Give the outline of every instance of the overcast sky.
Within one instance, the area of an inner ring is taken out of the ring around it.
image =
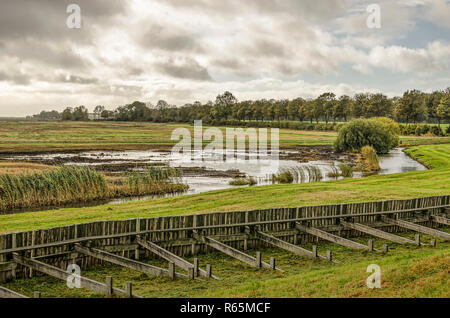
[[[314,97],[325,91],[332,91],[338,95],[366,91],[380,91],[390,96],[398,95],[408,89],[434,90],[450,87],[450,1],[440,0],[376,1],[334,0],[64,0],[0,0],[0,116],[21,116],[47,110],[62,110],[68,106],[84,105],[91,109],[100,104],[111,108],[138,100],[155,104],[160,99],[179,105],[196,101],[207,102],[226,90],[233,92],[238,99]],[[81,7],[82,28],[70,30],[66,24],[67,17],[66,8],[73,2]],[[380,4],[381,11],[381,29],[368,28],[366,21],[369,15],[366,9],[372,3]]]

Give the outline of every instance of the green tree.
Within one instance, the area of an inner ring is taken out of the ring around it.
[[[393,109],[393,102],[386,96],[380,93],[376,94],[372,94],[369,99],[364,108],[364,115],[366,118],[377,117],[387,117],[392,115]]]
[[[366,93],[359,93],[361,94],[356,94],[354,98],[354,102],[352,103],[352,107],[351,112],[353,117],[356,118],[360,118],[364,116],[365,106],[369,101],[370,99],[370,95]]]
[[[79,106],[75,108],[72,114],[72,120],[77,121],[88,121],[89,119],[88,111],[86,107],[84,106]]]
[[[100,105],[99,105],[97,106],[96,106],[94,110],[94,114],[96,119],[100,119],[101,117],[102,112],[105,111],[105,107]]]
[[[443,96],[438,107],[437,108],[436,113],[439,118],[445,121],[449,121],[450,119],[450,93],[447,93],[447,94]]]
[[[237,103],[237,100],[232,93],[231,93],[227,91],[223,94],[217,96],[215,104],[213,110],[212,114],[215,119],[218,120],[228,120],[232,113],[233,106]]]
[[[426,94],[424,97],[424,103],[427,110],[427,112],[428,118],[437,120],[439,125],[440,126],[442,119],[438,114],[437,111],[442,99],[445,95],[446,94],[442,91],[435,91],[430,94]]]
[[[336,123],[337,118],[341,118],[346,122],[349,116],[352,106],[352,98],[346,95],[344,95],[339,98],[339,100],[335,103],[333,111],[333,118]]]
[[[65,121],[70,121],[72,120],[73,108],[69,107],[67,107],[62,113],[62,120]]]
[[[421,117],[426,117],[427,110],[425,105],[423,101],[423,95],[421,91],[416,90],[412,90],[404,93],[403,97],[399,99],[397,106],[395,110],[395,115],[398,119],[407,122],[405,123],[410,123],[412,120],[415,124]]]

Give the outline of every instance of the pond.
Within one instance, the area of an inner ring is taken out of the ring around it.
[[[347,155],[340,155],[332,153],[323,153],[319,156],[306,156],[308,159],[301,157],[297,151],[280,151],[278,160],[267,157],[255,162],[251,162],[248,155],[244,158],[231,160],[229,159],[223,160],[225,156],[219,155],[221,160],[217,161],[217,154],[212,154],[203,161],[184,161],[180,163],[174,159],[170,152],[156,151],[114,151],[108,152],[92,151],[79,153],[62,153],[16,156],[5,159],[68,165],[91,166],[111,174],[127,171],[145,170],[149,166],[169,166],[182,168],[183,174],[182,182],[189,185],[189,190],[181,194],[176,194],[127,198],[113,200],[105,203],[120,203],[128,201],[145,200],[151,198],[197,194],[210,191],[233,188],[229,183],[234,177],[243,176],[253,177],[257,181],[257,185],[267,185],[272,184],[271,175],[283,170],[290,169],[303,172],[307,176],[295,182],[309,182],[308,168],[313,167],[322,174],[321,181],[335,180],[340,178],[329,178],[327,173],[332,172],[333,168],[341,163],[352,161]],[[427,168],[403,152],[401,148],[396,148],[387,155],[380,156],[380,165],[381,169],[378,174],[392,174],[413,171],[423,171]],[[355,172],[353,178],[359,178],[363,177],[362,173]]]

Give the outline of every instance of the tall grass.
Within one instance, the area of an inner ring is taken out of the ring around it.
[[[348,164],[344,163],[340,163],[342,164],[339,164],[339,168],[341,171],[341,176],[343,176],[345,178],[349,178],[353,177],[353,167]]]
[[[173,193],[186,191],[188,187],[181,183],[182,169],[152,167],[143,173],[139,172],[132,172],[128,173],[125,186],[115,188],[116,195],[130,196],[134,196],[154,194]]]
[[[164,169],[153,167],[144,173],[135,172],[129,173],[126,178],[122,178],[112,183],[100,172],[84,167],[60,167],[62,168],[31,174],[10,175],[8,174],[0,175],[0,211],[8,211],[19,209],[48,206],[57,206],[129,196],[152,195],[183,192],[187,190],[188,186],[181,183],[182,171],[175,169]]]
[[[285,184],[294,183],[315,182],[323,179],[322,173],[319,167],[311,165],[303,166],[299,166],[290,168],[281,169],[277,174],[273,174],[271,178],[273,183],[281,183]]]
[[[40,206],[47,206],[60,205],[75,202],[86,202],[91,200],[108,198],[109,194],[107,183],[103,174],[87,168],[62,167],[58,169],[46,171],[40,173],[13,175],[6,174],[0,176],[0,210],[8,210]]]
[[[361,151],[360,165],[360,170],[367,173],[379,171],[380,169],[379,163],[379,159],[376,151],[373,147],[369,146],[364,146]]]

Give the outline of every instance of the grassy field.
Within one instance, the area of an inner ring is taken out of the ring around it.
[[[388,254],[353,251],[333,244],[321,243],[318,250],[322,255],[327,249],[332,250],[338,264],[309,260],[275,249],[263,250],[263,258],[267,261],[270,256],[276,257],[278,265],[285,273],[254,269],[231,258],[218,254],[199,255],[201,267],[208,263],[213,264],[213,273],[222,280],[207,282],[179,280],[173,282],[163,278],[154,278],[113,265],[82,271],[84,276],[103,282],[106,275],[113,275],[116,287],[122,287],[126,281],[132,281],[137,294],[147,297],[450,297],[449,273],[450,269],[450,243],[438,240],[438,248],[392,245]],[[445,138],[414,138],[403,139],[405,143],[421,145],[406,150],[411,156],[433,169],[427,171],[369,177],[365,178],[303,184],[276,185],[216,191],[197,195],[92,207],[52,210],[0,216],[0,233],[29,230],[102,220],[112,220],[145,217],[266,208],[410,198],[419,196],[446,195],[450,193],[450,144],[433,144],[450,141]],[[152,145],[156,147],[171,146],[170,133],[177,125],[114,123],[27,123],[15,130],[13,125],[8,122],[0,127],[0,152],[17,152],[55,150],[112,149],[145,149]],[[36,290],[41,291],[44,297],[102,297],[85,289],[68,289],[64,282],[48,277],[38,277],[30,279],[12,281],[4,286],[30,296]],[[302,145],[333,144],[335,133],[288,131],[281,130],[281,147],[293,147]],[[377,290],[367,289],[365,282],[369,275],[366,270],[369,264],[378,264],[382,270],[382,288]],[[39,170],[47,167],[9,162],[3,162],[0,169],[22,169]],[[167,267],[166,263],[160,260],[146,261],[156,266]],[[387,242],[377,239],[376,248]],[[368,238],[360,238],[355,241],[366,242]],[[409,238],[413,238],[413,233],[406,233]],[[431,237],[423,236],[424,241]]]
[[[297,298],[302,297],[440,297],[446,298],[450,297],[450,243],[439,241],[438,248],[409,246],[390,244],[390,252],[387,254],[356,251],[333,244],[322,242],[319,246],[320,253],[330,249],[339,264],[331,264],[325,261],[306,259],[275,248],[263,250],[263,260],[268,261],[269,257],[276,257],[277,266],[283,269],[284,273],[267,270],[258,270],[227,256],[216,253],[198,256],[201,268],[206,264],[212,264],[214,276],[220,277],[220,281],[190,281],[182,279],[171,281],[166,278],[151,277],[122,267],[111,265],[83,271],[82,276],[103,282],[106,276],[113,276],[115,287],[123,287],[126,281],[132,281],[135,294],[150,298],[169,297],[223,297],[227,298],[242,297],[262,298],[269,297]],[[33,291],[41,291],[43,297],[105,297],[85,289],[68,289],[64,282],[47,276],[23,280],[17,280],[4,285],[8,288],[32,297]],[[381,269],[381,289],[368,289],[365,283],[369,275],[366,271],[369,264],[378,264]],[[145,262],[160,267],[167,267],[167,262],[158,259]],[[376,247],[380,248],[386,241],[376,240]],[[362,243],[367,243],[367,238],[353,239]],[[403,235],[412,239],[413,234],[408,233]],[[431,237],[423,236],[424,242]],[[249,251],[250,255],[255,255],[255,251]],[[193,261],[191,257],[186,260]]]
[[[0,153],[35,152],[43,151],[94,150],[118,150],[141,149],[158,148],[162,149],[171,147],[177,142],[171,141],[171,132],[177,128],[187,128],[193,132],[193,126],[177,124],[133,123],[101,122],[2,122],[0,129]],[[289,130],[280,130],[280,147],[290,147],[298,145],[324,145],[332,144],[336,136],[335,132],[294,131]],[[221,128],[225,133],[225,128]]]
[[[192,131],[193,127],[189,125],[173,124],[103,122],[35,122],[5,121],[0,124],[0,153],[8,153],[58,151],[95,150],[123,150],[156,148],[163,149],[172,147],[176,142],[170,140],[172,131],[177,128],[187,128]],[[280,130],[280,148],[291,148],[303,145],[332,145],[337,135],[335,132]],[[414,145],[450,142],[450,137],[403,137],[402,142],[406,145]],[[221,128],[223,132],[226,128]]]
[[[276,207],[288,207],[304,205],[330,204],[337,203],[409,198],[422,196],[445,195],[450,194],[450,144],[420,146],[411,148],[406,151],[425,164],[434,169],[427,171],[413,172],[401,174],[372,176],[361,179],[349,179],[334,181],[303,184],[276,185],[215,191],[197,195],[133,202],[116,205],[106,205],[94,207],[63,209],[0,216],[0,233],[20,231],[94,221],[124,219],[139,217],[150,217],[187,214],[208,212],[246,210]]]

